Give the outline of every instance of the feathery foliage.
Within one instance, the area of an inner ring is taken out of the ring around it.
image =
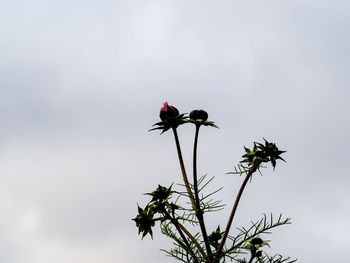
[[[276,219],[271,213],[268,217],[265,213],[262,218],[255,221],[251,221],[248,227],[237,227],[234,235],[231,228],[241,196],[252,176],[263,167],[263,163],[270,163],[275,171],[277,160],[285,161],[281,156],[285,151],[279,150],[275,143],[271,143],[264,139],[264,143],[254,142],[252,150],[244,146],[245,152],[242,156],[242,160],[229,174],[237,174],[245,177],[237,195],[225,228],[220,225],[208,235],[204,217],[221,210],[225,207],[221,199],[214,198],[223,188],[219,187],[214,190],[208,191],[208,186],[213,183],[214,177],[207,178],[207,174],[197,178],[197,146],[200,127],[205,126],[218,128],[213,121],[208,121],[208,113],[202,110],[193,110],[189,116],[182,114],[174,107],[165,102],[160,112],[161,121],[155,124],[153,130],[162,130],[162,134],[170,129],[173,131],[182,175],[183,183],[175,184],[179,189],[175,190],[173,186],[167,187],[158,185],[157,189],[147,194],[152,197],[144,209],[138,206],[138,215],[133,219],[143,239],[148,233],[153,238],[152,229],[157,221],[160,221],[161,233],[173,240],[173,247],[169,249],[162,249],[168,256],[185,263],[221,263],[226,262],[249,263],[291,263],[296,261],[278,254],[269,256],[264,249],[269,244],[269,240],[262,239],[269,235],[274,228],[290,224],[290,218],[284,218],[281,213]],[[177,132],[178,127],[186,123],[195,124],[195,133],[193,157],[193,180],[190,182],[185,168]]]

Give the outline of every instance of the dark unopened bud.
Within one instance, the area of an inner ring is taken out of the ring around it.
[[[155,224],[155,220],[153,219],[154,213],[153,211],[148,209],[148,207],[147,207],[144,209],[138,206],[138,213],[139,213],[136,218],[132,219],[132,220],[136,222],[136,226],[138,227],[139,233],[143,233],[142,235],[142,239],[149,233],[153,239],[153,235],[152,228]]]
[[[200,119],[204,121],[206,121],[208,118],[208,113],[206,111],[202,110],[195,110],[191,111],[191,112],[189,116],[191,120],[192,119],[195,120]]]
[[[257,251],[255,255],[257,257],[261,257],[262,255],[262,251]]]
[[[178,116],[179,115],[179,111],[173,106],[168,105],[168,103],[164,101],[163,106],[160,111],[160,115],[159,115],[161,120],[164,121],[169,118],[172,119]]]
[[[208,237],[210,242],[214,242],[218,241],[222,238],[222,234],[219,232],[216,231],[214,232]]]
[[[251,244],[255,245],[259,245],[263,244],[263,240],[260,238],[254,238],[251,240]]]

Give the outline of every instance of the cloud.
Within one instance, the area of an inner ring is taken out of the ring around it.
[[[0,205],[3,215],[0,219],[2,261],[11,263],[30,262],[138,262],[147,258],[161,262],[167,259],[157,251],[168,242],[158,233],[154,241],[141,241],[132,219],[136,214],[136,203],[145,204],[147,199],[142,193],[150,191],[159,183],[168,185],[181,179],[171,134],[146,133],[158,119],[158,113],[163,101],[168,101],[184,112],[203,107],[221,129],[202,130],[199,151],[199,172],[217,176],[217,185],[226,185],[222,195],[229,206],[232,202],[232,193],[239,185],[240,179],[225,175],[240,159],[244,145],[265,138],[275,141],[286,153],[287,163],[279,166],[274,174],[267,168],[263,177],[256,177],[244,196],[237,224],[244,224],[247,218],[259,217],[263,212],[283,213],[293,218],[294,224],[272,235],[274,249],[303,260],[346,262],[344,233],[349,233],[345,219],[349,217],[348,201],[347,151],[349,129],[348,118],[349,52],[347,4],[343,1],[298,1],[241,3],[229,1],[212,2],[208,1],[154,1],[142,2],[104,1],[98,4],[88,1],[50,1],[12,1],[5,4],[0,12],[1,38],[0,87],[0,172]],[[191,157],[193,129],[188,125],[179,131],[186,160]],[[207,217],[214,228],[226,216],[225,212],[219,216]],[[254,211],[244,208],[256,203],[256,194],[264,200]],[[324,253],[313,249],[305,249],[308,241]]]

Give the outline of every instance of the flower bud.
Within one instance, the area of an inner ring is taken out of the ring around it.
[[[153,240],[153,235],[152,228],[155,224],[155,220],[153,219],[154,215],[154,212],[147,207],[144,209],[138,206],[138,213],[139,213],[136,218],[132,219],[132,220],[136,222],[136,226],[138,227],[139,233],[143,233],[142,235],[142,239],[149,233]]]
[[[173,106],[168,105],[168,103],[166,102],[164,102],[159,115],[161,120],[164,121],[169,118],[172,119],[178,116],[179,115],[179,111]]]
[[[206,111],[202,110],[195,110],[191,111],[191,112],[189,116],[191,120],[192,119],[195,120],[200,119],[204,121],[206,121],[208,118],[208,113]]]
[[[260,238],[254,238],[251,240],[251,244],[256,245],[262,245],[264,241]]]

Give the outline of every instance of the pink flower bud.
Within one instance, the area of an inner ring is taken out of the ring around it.
[[[179,115],[179,111],[173,106],[167,104],[169,103],[165,102],[164,101],[163,106],[160,111],[160,118],[162,121],[166,121],[168,119],[173,119]]]

